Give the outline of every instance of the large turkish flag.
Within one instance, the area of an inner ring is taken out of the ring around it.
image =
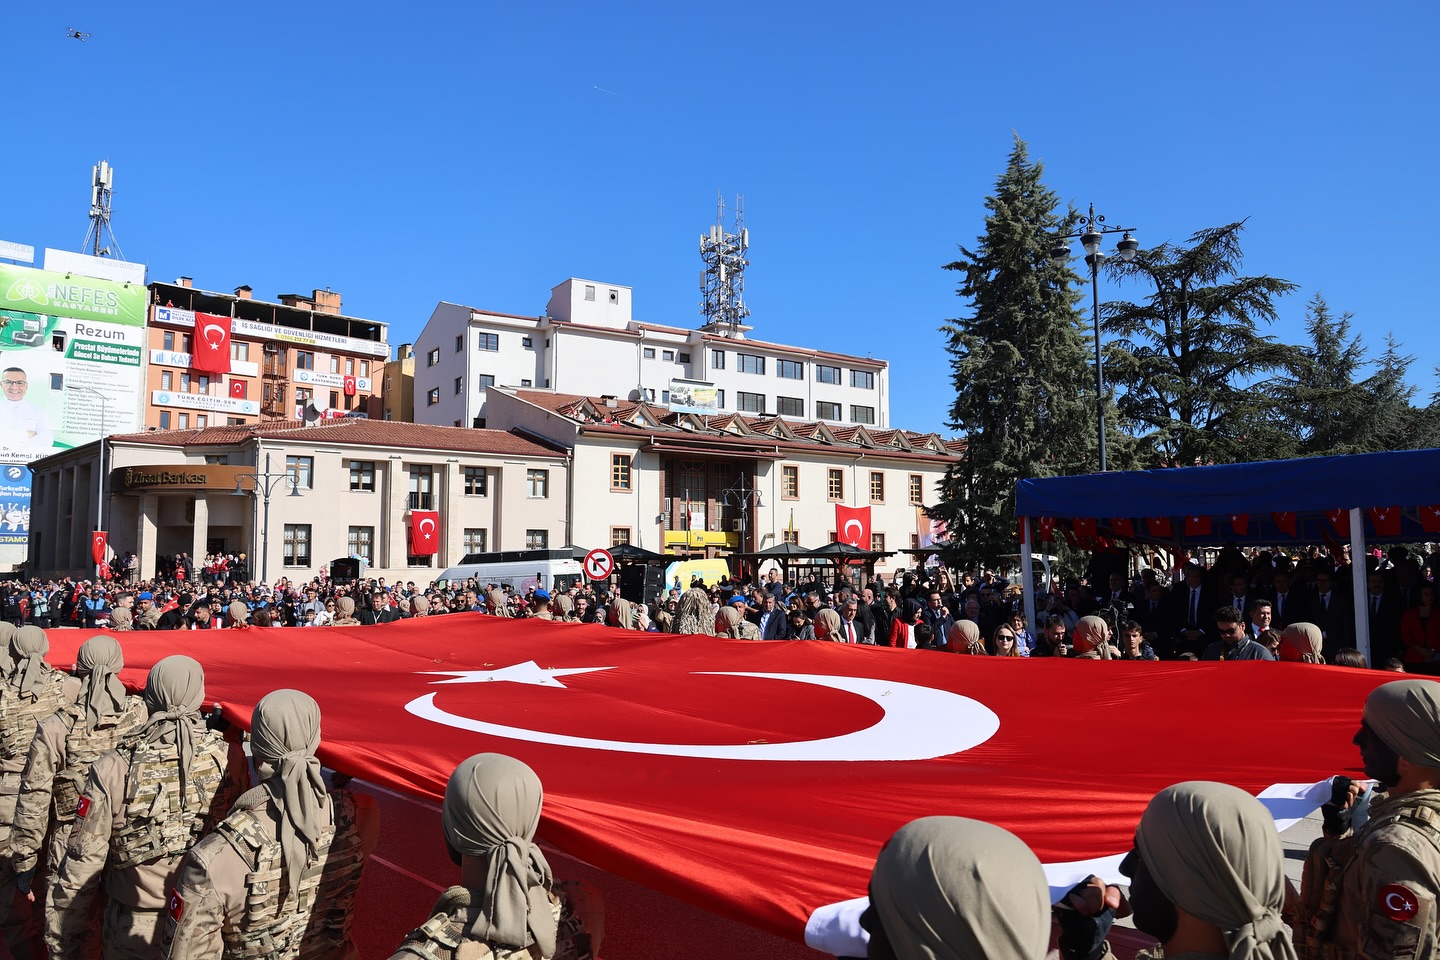
[[[228,373],[231,369],[231,317],[196,312],[191,357],[191,366],[193,370],[216,373]]]
[[[305,690],[323,707],[321,760],[339,770],[413,794],[439,798],[456,763],[479,751],[516,755],[536,769],[546,788],[542,833],[550,843],[605,870],[681,897],[724,916],[798,939],[812,909],[863,894],[877,850],[898,827],[920,816],[950,814],[989,820],[1019,835],[1047,865],[1053,885],[1084,877],[1094,860],[1127,852],[1140,814],[1155,791],[1187,779],[1219,779],[1258,793],[1275,784],[1311,784],[1336,773],[1361,776],[1352,737],[1366,693],[1390,675],[1328,666],[1260,662],[1162,663],[959,657],[941,652],[803,641],[755,642],[620,631],[605,627],[455,614],[370,627],[311,627],[299,645],[293,628],[249,628],[242,640],[193,651],[206,667],[208,696],[244,725],[260,696],[281,685]],[[180,633],[140,632],[123,635],[127,683],[138,683],[156,659],[184,648]],[[89,631],[51,631],[52,663],[66,668]],[[1231,729],[1267,731],[1265,737],[1216,737],[1211,717],[1221,708]]]
[[[410,541],[410,553],[414,556],[428,556],[438,553],[438,511],[428,510],[411,510],[410,515],[409,537]]]
[[[870,506],[860,507],[851,507],[840,504],[835,504],[835,527],[837,541],[867,551],[871,550],[871,510]]]

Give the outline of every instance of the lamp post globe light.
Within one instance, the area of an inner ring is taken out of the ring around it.
[[[231,495],[241,497],[249,497],[252,492],[260,494],[262,498],[263,514],[261,533],[261,582],[268,584],[268,532],[270,501],[272,493],[282,483],[288,483],[290,487],[289,497],[300,497],[298,477],[288,471],[275,474],[271,474],[271,454],[266,451],[264,472],[242,473],[236,475],[236,487]],[[253,491],[246,491],[243,486],[243,480],[251,480],[254,485]]]
[[[1092,292],[1092,313],[1094,342],[1099,470],[1104,473],[1108,468],[1106,449],[1104,402],[1104,384],[1101,347],[1098,289],[1098,273],[1107,256],[1101,249],[1105,234],[1123,233],[1115,251],[1125,261],[1133,260],[1140,246],[1133,235],[1134,228],[1104,226],[1104,215],[1097,215],[1091,203],[1088,215],[1081,220],[1082,230],[1077,233],[1061,236],[1050,252],[1051,259],[1058,264],[1070,259],[1071,251],[1067,241],[1078,238],[1085,253],[1085,262],[1089,266]]]

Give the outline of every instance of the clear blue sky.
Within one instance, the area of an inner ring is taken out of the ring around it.
[[[744,194],[752,244],[747,292],[758,337],[890,359],[894,425],[941,431],[951,397],[939,324],[963,310],[945,264],[982,230],[983,203],[1018,131],[1062,197],[1136,228],[1144,246],[1248,216],[1246,269],[1299,282],[1274,332],[1298,343],[1306,299],[1321,290],[1337,311],[1352,310],[1374,354],[1390,331],[1418,358],[1411,377],[1428,401],[1439,356],[1433,274],[1440,259],[1440,208],[1435,183],[1440,15],[1433,4],[1237,3],[628,4],[110,3],[15,4],[6,14],[7,149],[0,150],[0,239],[75,249],[86,232],[90,165],[105,158],[116,168],[115,228],[127,259],[147,262],[155,279],[187,275],[214,291],[249,283],[262,298],[328,286],[343,293],[346,313],[390,322],[392,342],[412,340],[439,299],[507,312],[540,313],[552,285],[572,275],[634,286],[637,318],[684,327],[698,323],[698,237],[713,220],[716,192]],[[84,43],[65,37],[68,26],[91,33]]]

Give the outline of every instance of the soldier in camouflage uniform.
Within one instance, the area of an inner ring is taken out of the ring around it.
[[[357,955],[349,933],[364,862],[379,839],[379,813],[374,798],[343,790],[327,791],[315,753],[320,743],[320,711],[314,699],[296,690],[278,690],[264,697],[254,710],[250,748],[261,784],[242,796],[224,822],[189,853],[170,899],[167,935],[171,960],[340,960]]]
[[[1367,698],[1355,744],[1360,748],[1365,774],[1388,789],[1388,796],[1371,802],[1368,821],[1351,834],[1348,819],[1356,793],[1326,808],[1325,836],[1313,843],[1305,865],[1295,941],[1304,960],[1410,960],[1440,957],[1440,914],[1436,910],[1440,887],[1440,685],[1431,680],[1403,680],[1378,686]]]
[[[448,888],[436,904],[428,921],[407,936],[391,960],[534,960],[588,960],[597,954],[603,938],[603,905],[596,891],[582,883],[555,883],[544,855],[533,840],[538,825],[543,796],[539,777],[523,762],[500,754],[480,754],[463,761],[448,780],[441,819],[450,856],[461,868],[461,885]]]
[[[78,702],[61,708],[40,722],[24,768],[9,850],[17,888],[28,895],[47,834],[50,838],[45,866],[52,883],[68,842],[78,802],[90,765],[101,755],[116,747],[121,738],[142,726],[148,715],[141,697],[128,696],[117,675],[124,665],[120,644],[112,637],[101,635],[86,641],[79,649],[73,674],[80,682]]]
[[[79,691],[80,682],[54,669],[42,659],[50,647],[43,629],[29,625],[16,629],[5,623],[10,636],[4,648],[0,648],[0,671],[5,678],[0,690],[0,855],[0,931],[16,960],[43,960],[45,953],[41,932],[41,908],[15,889],[10,854],[11,834],[26,758],[38,724],[44,718],[75,701]]]
[[[161,925],[168,896],[185,853],[222,820],[232,803],[249,785],[243,750],[207,728],[197,711],[204,701],[204,677],[199,663],[186,656],[170,656],[158,662],[149,674],[143,698],[150,715],[144,727],[123,739],[116,749],[100,757],[92,765],[76,809],[76,822],[46,910],[46,940],[53,960],[74,960],[84,954],[89,936],[90,908],[103,877],[107,901],[102,921],[103,955],[107,960],[164,958]]]

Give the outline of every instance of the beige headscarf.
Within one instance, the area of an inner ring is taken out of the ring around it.
[[[49,649],[49,642],[44,630],[35,625],[25,625],[17,628],[10,645],[13,665],[8,677],[9,685],[20,693],[35,696],[31,691],[46,668],[44,657]]]
[[[555,611],[558,615],[557,619],[568,620],[572,619],[573,613],[573,600],[567,593],[557,593],[552,598],[552,605]]]
[[[330,820],[330,800],[322,775],[322,767],[315,754],[320,742],[320,709],[314,699],[301,691],[282,689],[268,694],[258,702],[252,720],[251,749],[258,776],[275,803],[280,815],[279,838],[285,870],[292,890],[297,889],[302,872],[319,854],[318,839]]]
[[[1286,627],[1282,633],[1278,659],[1282,661],[1314,663],[1321,664],[1325,662],[1321,653],[1323,642],[1322,630],[1313,623],[1297,622]]]
[[[84,642],[77,652],[75,675],[80,678],[80,688],[77,703],[85,708],[85,729],[93,732],[101,720],[120,715],[124,710],[127,692],[116,674],[123,668],[123,655],[119,642],[112,637],[97,635]]]
[[[448,844],[462,855],[462,873],[465,885],[480,895],[467,917],[466,931],[473,939],[519,948],[535,943],[544,957],[554,956],[558,929],[547,897],[552,884],[551,868],[540,848],[533,843],[543,801],[543,790],[538,776],[524,762],[499,754],[480,754],[463,761],[449,778],[442,808],[442,823]]]
[[[817,611],[813,621],[814,632],[817,638],[832,640],[842,637],[842,619],[837,611],[828,607]],[[822,626],[825,636],[821,638]]]
[[[249,621],[250,611],[248,606],[244,602],[236,600],[230,603],[227,608],[227,612],[232,624],[243,624]]]
[[[411,599],[410,605],[412,617],[421,617],[429,615],[430,605],[428,598],[421,596],[416,596]]]
[[[632,603],[622,597],[614,597],[611,601],[609,611],[609,621],[611,626],[626,630],[634,629],[634,615]]]
[[[1099,659],[1112,660],[1113,653],[1110,643],[1110,626],[1103,618],[1093,615],[1080,618],[1072,633],[1073,644],[1078,654],[1096,652]]]
[[[954,622],[947,632],[947,651],[963,654],[985,654],[985,651],[978,624],[968,619],[962,619]]]
[[[15,625],[7,621],[0,621],[0,676],[8,677],[14,668],[14,661],[11,651],[11,646],[16,630]]]
[[[726,604],[716,613],[716,636],[728,638],[742,638],[741,625],[744,621],[743,615],[734,605]]]
[[[1279,917],[1285,894],[1282,848],[1271,816],[1256,798],[1234,786],[1194,780],[1164,789],[1151,800],[1137,828],[1136,842],[1141,858],[1162,894],[1183,911],[1221,930],[1232,960],[1294,960],[1296,954],[1289,933]]]
[[[205,698],[203,667],[192,658],[182,655],[172,655],[157,662],[148,675],[143,697],[150,716],[141,734],[146,741],[177,742],[180,796],[185,797],[188,784],[188,774],[194,755],[196,733],[202,728],[198,711]]]
[[[885,933],[897,957],[933,960],[1038,960],[1045,956],[1051,930],[1051,909],[1048,885],[1040,861],[1021,840],[998,826],[966,818],[935,816],[916,820],[896,832],[879,853],[870,882],[870,896]]]
[[[1363,712],[1363,719],[1378,737],[1401,757],[1414,764],[1429,767],[1440,767],[1440,684],[1428,679],[1394,681],[1377,687],[1368,695]]]
[[[132,631],[134,615],[129,608],[115,608],[111,613],[110,618],[110,629],[117,631]]]
[[[354,598],[347,595],[337,598],[337,608],[341,617],[349,618],[353,618],[356,604]]]
[[[490,608],[489,612],[496,616],[506,617],[510,615],[507,609],[507,602],[503,590],[497,587],[488,591],[487,596]]]

